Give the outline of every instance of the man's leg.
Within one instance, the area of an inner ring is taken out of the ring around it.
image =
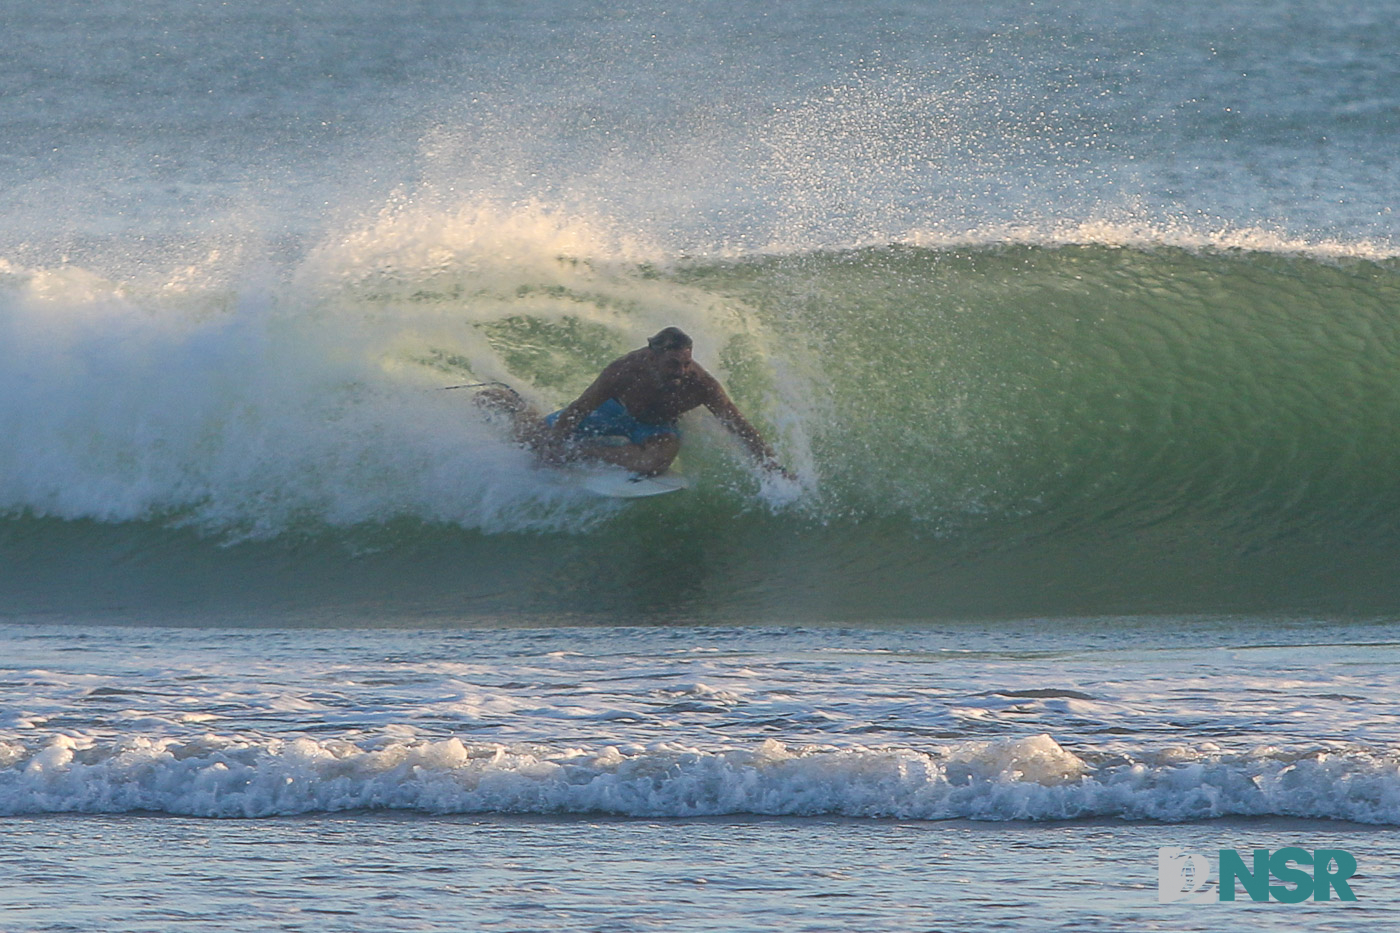
[[[474,399],[476,405],[486,410],[503,414],[510,418],[513,438],[516,442],[534,448],[540,444],[544,436],[544,427],[540,413],[514,392],[503,388],[488,388],[478,393]]]
[[[478,393],[474,401],[481,408],[509,416],[512,423],[512,434],[515,441],[532,449],[544,463],[559,464],[578,458],[610,463],[642,475],[658,475],[666,471],[679,453],[680,437],[672,433],[659,433],[647,438],[640,444],[590,444],[586,441],[561,444],[554,439],[540,413],[512,391],[493,388]]]

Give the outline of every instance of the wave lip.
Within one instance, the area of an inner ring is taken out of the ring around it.
[[[360,745],[340,740],[249,740],[209,735],[191,742],[134,736],[107,747],[62,735],[31,755],[18,745],[0,743],[0,814],[153,812],[216,818],[252,818],[367,809],[426,813],[597,814],[647,818],[737,815],[1052,821],[1097,817],[1174,822],[1236,816],[1284,816],[1400,825],[1400,763],[1392,756],[1355,748],[1298,755],[1267,747],[1246,753],[1164,751],[1153,761],[1112,757],[1096,765],[1043,734],[935,749],[790,747],[771,739],[754,748],[703,750],[675,744],[589,748],[388,740]]]

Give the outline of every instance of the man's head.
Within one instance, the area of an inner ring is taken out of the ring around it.
[[[648,347],[654,351],[664,351],[691,348],[693,344],[692,339],[678,327],[670,326],[660,331],[648,340]]]
[[[663,376],[674,381],[680,381],[690,367],[692,360],[692,339],[677,327],[671,326],[663,329],[648,340],[648,345]]]

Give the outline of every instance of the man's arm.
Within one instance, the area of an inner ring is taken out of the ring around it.
[[[796,478],[781,466],[772,447],[764,440],[758,431],[737,408],[717,380],[709,377],[708,396],[704,404],[732,434],[737,437],[763,469],[779,473],[790,480]]]
[[[610,363],[595,380],[578,398],[563,409],[550,429],[553,442],[562,443],[568,440],[578,423],[614,395],[618,379],[624,368],[624,358]]]

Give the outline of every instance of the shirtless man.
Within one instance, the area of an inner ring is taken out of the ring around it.
[[[479,398],[483,405],[508,412],[515,422],[515,438],[533,449],[545,462],[560,463],[582,458],[610,463],[642,475],[656,475],[665,472],[679,452],[680,438],[677,421],[680,415],[702,405],[709,409],[742,443],[762,468],[792,478],[779,464],[771,448],[731,401],[717,379],[692,360],[692,339],[677,327],[667,327],[648,340],[648,347],[630,352],[611,363],[575,402],[545,418],[508,391],[483,392]]]

